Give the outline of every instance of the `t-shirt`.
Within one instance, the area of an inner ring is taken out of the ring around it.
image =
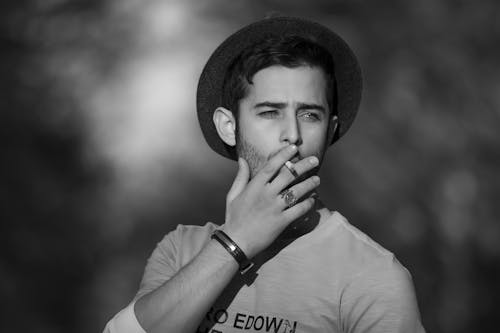
[[[249,274],[235,276],[210,309],[198,328],[198,332],[236,332],[297,332],[425,332],[421,322],[411,276],[392,254],[349,223],[339,212],[333,212],[330,217],[322,222],[313,230],[293,240],[278,242],[253,258],[255,269]],[[210,222],[202,226],[192,226],[180,225],[160,242],[149,259],[136,299],[157,288],[193,259],[210,239],[211,234],[218,226]],[[132,310],[133,303],[121,312],[121,320],[127,320],[125,326],[139,325]],[[120,318],[118,314],[107,326],[108,332],[113,333],[112,325],[118,327]],[[139,326],[125,332],[144,332]]]

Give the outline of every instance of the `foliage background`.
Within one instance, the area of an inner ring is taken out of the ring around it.
[[[235,174],[235,165],[212,153],[201,137],[195,114],[195,90],[199,73],[211,52],[228,34],[272,11],[313,19],[334,29],[350,43],[362,63],[365,85],[362,108],[350,133],[331,149],[322,172],[322,200],[391,251],[413,274],[424,324],[429,332],[494,331],[497,327],[500,269],[499,178],[500,144],[500,5],[496,0],[346,1],[311,0],[307,1],[139,0],[29,0],[1,2],[1,105],[0,124],[2,162],[0,166],[0,264],[1,332],[96,332],[134,296],[146,260],[156,243],[179,223],[202,224],[209,220],[221,223],[224,212],[224,197]]]

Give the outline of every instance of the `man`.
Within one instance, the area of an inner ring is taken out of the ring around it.
[[[133,301],[107,324],[105,332],[423,332],[411,277],[393,255],[348,223],[340,213],[328,210],[317,197],[316,190],[320,183],[317,174],[328,146],[344,135],[356,115],[361,95],[361,77],[357,60],[345,42],[325,27],[305,20],[286,17],[276,17],[259,21],[238,31],[221,44],[208,61],[199,80],[197,108],[201,129],[210,147],[221,155],[238,161],[239,170],[226,199],[225,221],[221,227],[210,222],[203,226],[179,226],[159,243],[148,262],[139,291]]]

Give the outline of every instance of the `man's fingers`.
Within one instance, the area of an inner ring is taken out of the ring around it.
[[[312,156],[303,159],[294,164],[290,162],[292,170],[293,171],[289,170],[287,166],[281,168],[279,175],[272,181],[272,185],[276,193],[280,192],[296,179],[296,175],[301,176],[305,173],[316,167],[319,163],[318,157]],[[295,176],[292,171],[296,173]]]
[[[227,195],[227,202],[233,201],[244,189],[249,181],[250,173],[249,167],[247,163],[241,156],[238,160],[238,171],[234,181]]]
[[[261,171],[254,177],[261,182],[266,183],[279,171],[279,169],[283,166],[287,160],[291,159],[297,152],[297,147],[294,145],[290,145],[280,151],[268,161]]]
[[[293,221],[306,214],[309,210],[313,208],[315,200],[313,197],[311,197],[306,199],[283,211],[283,213],[285,220],[289,223]]]
[[[289,190],[293,192],[296,198],[299,199],[301,198],[308,193],[312,191],[320,185],[320,177],[315,175],[291,187]]]

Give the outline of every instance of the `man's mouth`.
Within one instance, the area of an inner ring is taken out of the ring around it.
[[[288,160],[291,162],[295,164],[296,163],[302,159],[302,157],[298,151],[297,151],[294,156],[290,159]]]

